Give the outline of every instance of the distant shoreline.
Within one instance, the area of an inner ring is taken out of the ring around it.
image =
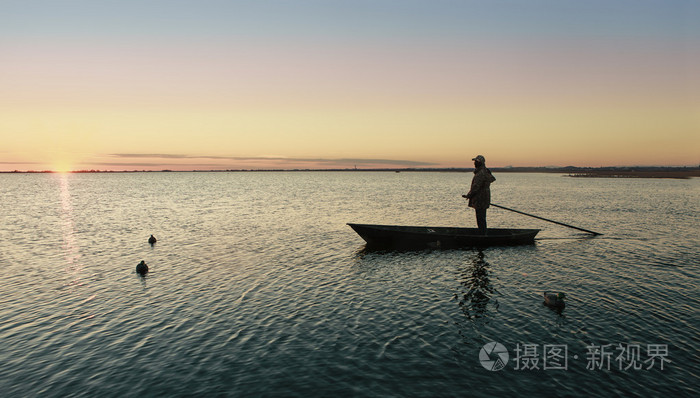
[[[693,177],[700,177],[700,167],[669,167],[651,166],[629,167],[602,167],[596,168],[567,166],[569,167],[505,167],[489,168],[495,173],[546,173],[565,174],[569,177],[584,178],[658,178],[687,179]],[[238,169],[216,170],[123,170],[119,171],[99,170],[83,170],[71,171],[67,173],[129,173],[196,172],[336,172],[340,171],[347,172],[458,172],[466,173],[472,172],[474,168],[367,168],[363,169],[351,168],[332,168],[330,169]],[[22,174],[55,173],[60,174],[61,172],[48,170],[38,171],[16,171],[0,171],[1,174]]]
[[[568,177],[601,178],[654,178],[687,179],[693,177],[700,177],[700,169],[693,169],[689,170],[607,170],[599,170],[577,173],[570,173]]]

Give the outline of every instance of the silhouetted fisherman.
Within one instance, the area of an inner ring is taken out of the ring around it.
[[[136,267],[136,272],[142,276],[148,273],[148,267],[145,262],[145,261],[142,260]]]
[[[477,225],[481,233],[485,235],[487,230],[486,211],[490,205],[490,184],[496,180],[489,169],[485,167],[485,158],[481,154],[473,158],[475,168],[470,190],[467,194],[462,196],[469,200],[468,205],[474,208],[476,212]]]
[[[150,235],[150,238],[148,240],[149,244],[153,245],[154,244],[158,241],[157,240],[153,235]]]

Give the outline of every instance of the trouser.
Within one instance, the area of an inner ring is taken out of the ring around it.
[[[478,229],[479,229],[481,233],[485,234],[487,229],[486,214],[486,210],[488,209],[475,209],[476,213],[476,218]]]

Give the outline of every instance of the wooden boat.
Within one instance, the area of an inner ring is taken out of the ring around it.
[[[437,247],[476,247],[506,245],[531,244],[540,229],[488,229],[485,235],[475,228],[441,227],[411,226],[380,225],[347,223],[356,232],[371,246],[384,246],[406,248]]]

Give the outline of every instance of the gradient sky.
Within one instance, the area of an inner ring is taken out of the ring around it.
[[[482,0],[396,0],[200,1],[1,0],[0,15],[0,170],[89,169],[114,170],[390,167],[470,167],[472,156],[484,154],[489,166],[533,166],[698,165],[700,159],[700,1],[690,0]]]

